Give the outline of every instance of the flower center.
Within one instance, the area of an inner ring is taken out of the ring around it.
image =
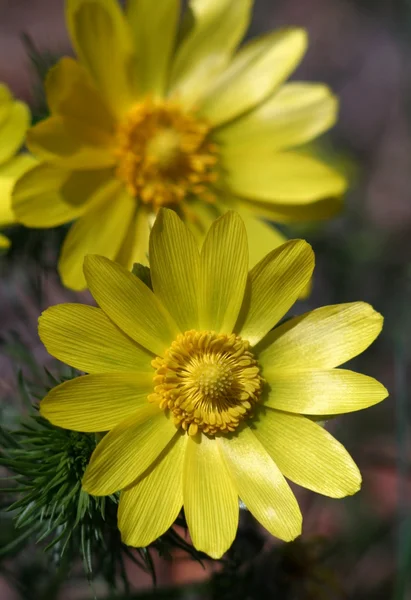
[[[199,429],[208,434],[225,433],[235,430],[241,421],[250,415],[254,405],[259,399],[263,384],[258,364],[250,350],[249,343],[235,334],[220,334],[210,331],[200,332],[192,330],[178,336],[162,358],[158,357],[151,362],[156,371],[154,378],[154,394],[149,395],[149,401],[158,403],[162,409],[171,411],[176,425],[181,427],[191,435],[195,435]]]
[[[212,199],[210,188],[217,178],[217,146],[209,139],[210,128],[207,122],[181,110],[178,105],[169,101],[156,101],[148,99],[133,107],[118,128],[115,154],[117,161],[117,176],[124,181],[130,193],[156,210],[163,205],[174,205],[179,203],[189,195],[203,196],[206,201]]]

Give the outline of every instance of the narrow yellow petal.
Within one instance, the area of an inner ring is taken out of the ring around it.
[[[295,372],[316,369],[331,369],[344,363],[361,353],[374,341],[381,331],[383,322],[383,317],[369,305],[362,302],[346,303],[322,307],[290,320],[269,333],[260,343],[256,349],[259,355],[259,361],[263,368],[271,370],[291,369]]]
[[[301,292],[310,281],[314,267],[314,254],[309,244],[302,240],[291,240],[271,252],[250,271],[243,305],[235,329],[242,338],[248,339],[252,346],[258,343],[276,324],[287,312],[298,298]]]
[[[85,259],[84,270],[89,288],[96,301],[112,321],[133,339],[156,355],[161,356],[180,332],[177,326],[163,305],[149,288],[135,276],[119,265],[101,256],[89,256]]]
[[[124,266],[129,270],[132,270],[133,264],[138,263],[148,266],[148,253],[150,229],[150,213],[145,206],[136,202],[136,207],[134,215],[131,221],[122,245],[115,259],[118,263]]]
[[[18,220],[28,227],[44,228],[53,227],[74,220],[83,214],[85,209],[84,204],[87,200],[87,194],[92,195],[97,187],[106,180],[107,171],[96,172],[92,171],[70,172],[62,168],[43,163],[37,165],[32,159],[34,166],[19,178],[13,190],[12,203],[13,210]],[[70,203],[69,200],[76,200]],[[97,175],[101,173],[101,178]]]
[[[137,80],[136,59],[130,30],[118,2],[111,0],[66,0],[66,19],[72,42],[81,63],[85,66],[114,113],[120,116],[128,109],[135,99],[137,86]]]
[[[249,427],[245,426],[237,433],[229,437],[222,436],[218,438],[218,444],[230,475],[234,480],[239,496],[253,516],[273,535],[285,541],[292,540],[301,534],[302,517],[296,500],[291,490],[277,466]]]
[[[154,372],[151,363],[153,356],[122,332],[105,314],[101,309],[81,304],[62,304],[48,308],[39,319],[39,336],[49,353],[53,356],[77,369],[90,373],[121,372],[150,373],[152,378]]]
[[[250,112],[221,128],[216,133],[215,138],[217,142],[230,147],[230,152],[248,153],[249,147],[274,151],[290,148],[307,143],[331,127],[336,120],[338,103],[336,98],[331,92],[327,86],[320,84],[293,82],[284,85],[267,100]]]
[[[132,217],[134,209],[134,201],[119,183],[114,180],[97,191],[92,206],[85,213],[71,228],[64,242],[59,261],[59,272],[65,286],[79,291],[87,286],[83,271],[83,264],[85,255],[91,253],[103,254],[109,258],[114,259],[120,248],[127,231],[128,225]]]
[[[199,282],[200,266],[200,254],[193,236],[174,211],[163,209],[158,214],[151,233],[149,251],[151,272],[151,276],[154,292],[168,310],[181,330],[185,331],[199,328],[197,299]]]
[[[19,178],[36,164],[36,161],[28,154],[22,154],[10,160],[6,163],[0,166],[0,225],[4,225],[11,224],[16,222],[16,216],[12,206],[12,195],[15,185]]]
[[[226,147],[222,159],[226,174],[227,185],[235,195],[268,204],[273,203],[287,203],[297,205],[311,203],[316,200],[342,194],[347,187],[347,183],[343,176],[315,158],[293,152],[273,153],[264,149],[259,152],[250,145],[244,153],[230,152],[230,148]]]
[[[251,269],[254,266],[274,249],[285,243],[287,239],[278,229],[255,215],[247,208],[236,208],[244,222],[247,232],[249,251],[249,265]]]
[[[0,82],[0,127],[5,123],[10,113],[14,100],[9,88],[6,84]]]
[[[216,126],[221,125],[248,111],[264,100],[288,77],[297,66],[306,50],[307,42],[307,37],[304,29],[286,29],[267,34],[249,42],[236,55],[230,65],[208,90],[208,94],[199,105],[200,113]]]
[[[0,125],[0,164],[4,163],[13,157],[23,144],[30,121],[30,113],[28,108],[23,102],[15,101],[12,105],[6,120]]]
[[[71,118],[105,132],[109,136],[113,135],[115,124],[115,118],[91,79],[85,68],[72,58],[64,57],[47,73],[45,87],[50,111],[54,114]]]
[[[216,439],[212,439],[203,434],[195,438],[189,437],[187,444],[184,469],[183,484],[184,510],[191,538],[196,549],[204,552],[213,558],[218,559],[228,550],[235,538],[237,529],[239,512],[238,495],[230,476],[221,457]]]
[[[302,221],[322,221],[327,220],[335,216],[341,211],[343,204],[342,196],[334,197],[317,200],[310,203],[303,202],[299,204],[285,201],[277,201],[274,199],[270,202],[263,201],[261,202],[248,198],[241,198],[242,202],[257,216],[262,217],[280,223],[290,223]]]
[[[90,494],[99,496],[108,495],[125,488],[146,471],[171,441],[178,433],[174,425],[157,405],[146,402],[138,405],[133,415],[122,422],[105,436],[100,442],[92,455],[83,479],[83,489]]]
[[[201,329],[227,333],[232,331],[235,324],[243,301],[248,269],[248,258],[247,235],[243,222],[235,212],[228,212],[214,222],[207,235],[201,251],[201,258],[199,288],[198,294],[200,327]]]
[[[118,524],[124,544],[134,547],[146,547],[164,533],[172,526],[182,507],[183,502],[182,479],[185,452],[188,436],[184,434],[176,436],[162,454],[138,480],[121,493],[118,511]]]
[[[356,493],[359,489],[361,484],[361,474],[351,457],[342,445],[321,426],[302,416],[290,415],[268,409],[262,411],[253,424],[255,434],[285,476],[294,482],[309,489],[327,496],[339,498]]]
[[[188,107],[196,103],[201,96],[210,87],[210,83],[226,66],[245,33],[249,23],[252,4],[252,0],[191,0],[183,27],[183,38],[178,46],[171,73],[170,84],[170,94],[175,95]]]
[[[3,235],[1,233],[0,236],[0,248],[1,250],[5,250],[10,247],[11,243],[9,239]]]
[[[151,373],[123,373],[102,373],[82,376],[65,382],[53,388],[40,403],[40,409],[41,415],[57,426],[76,431],[91,432],[107,431],[112,429],[124,420],[133,415],[140,406],[146,406],[148,402],[147,398],[154,388]]]
[[[115,164],[115,158],[113,152],[113,141],[110,135],[103,130],[83,123],[79,120],[57,115],[41,121],[29,130],[27,137],[27,144],[31,152],[41,160],[51,163],[66,169],[96,169],[109,167]]]
[[[263,370],[263,375],[268,384],[269,389],[265,404],[271,408],[294,413],[300,413],[310,415],[325,415],[338,414],[360,410],[380,402],[388,396],[388,392],[382,384],[370,377],[351,371],[339,369],[298,373],[298,364],[296,368],[296,372],[271,370],[266,364]]]
[[[174,47],[180,11],[180,0],[163,0],[157,3],[153,10],[153,0],[128,0],[126,4],[126,17],[130,25],[138,62],[138,85],[140,94],[151,94],[162,97],[165,92],[170,62]]]

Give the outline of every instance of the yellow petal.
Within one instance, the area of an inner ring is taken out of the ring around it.
[[[49,353],[53,356],[73,367],[88,373],[123,372],[149,373],[153,377],[153,370],[150,363],[154,357],[139,346],[114,325],[101,309],[81,304],[63,304],[51,307],[44,311],[39,319],[39,336]]]
[[[12,202],[16,218],[27,227],[44,228],[53,227],[74,220],[83,214],[85,207],[81,205],[87,200],[84,194],[91,194],[105,179],[98,176],[99,171],[70,172],[58,167],[43,163],[34,166],[19,179],[14,187]],[[76,199],[75,203],[68,203],[69,199]],[[102,171],[103,176],[107,171]]]
[[[27,138],[27,144],[31,152],[40,159],[66,169],[95,169],[104,168],[114,165],[115,159],[113,152],[113,144],[111,136],[102,130],[91,125],[87,125],[76,119],[58,116],[53,116],[40,122],[28,131]]]
[[[188,437],[187,435],[176,435],[172,442],[164,452],[142,476],[128,488],[121,493],[118,511],[118,524],[124,544],[134,547],[146,547],[164,533],[172,526],[180,511],[183,503],[182,482],[185,449]]]
[[[235,483],[239,496],[253,516],[273,535],[285,541],[292,540],[301,534],[302,518],[296,499],[280,471],[249,427],[245,426],[237,433],[229,437],[221,436],[217,440],[228,470]]]
[[[134,209],[134,201],[118,182],[114,181],[98,190],[93,201],[93,205],[71,228],[64,242],[59,261],[59,272],[65,286],[77,290],[86,288],[86,282],[83,272],[83,263],[85,255],[91,253],[98,253],[114,259],[119,250],[126,233],[128,225],[132,217]]]
[[[282,203],[299,204],[310,203],[320,199],[342,194],[346,188],[347,182],[338,172],[330,168],[320,161],[306,155],[289,152],[275,154],[264,150],[260,152],[254,150],[250,145],[243,153],[230,153],[230,148],[224,148],[222,159],[226,173],[225,178],[230,189],[235,195],[264,203]]]
[[[103,130],[109,137],[113,134],[115,126],[115,120],[109,108],[104,101],[84,67],[70,57],[64,57],[48,72],[45,87],[50,111],[54,114],[67,117],[81,122],[86,125]]]
[[[244,296],[248,267],[248,252],[246,231],[243,222],[235,212],[228,212],[213,223],[207,235],[201,251],[201,261],[198,299],[200,324],[201,329],[228,333],[232,331],[238,316]]]
[[[28,108],[23,102],[15,101],[12,105],[6,119],[0,127],[0,164],[5,162],[12,158],[23,144],[28,127],[30,123],[30,113]]]
[[[8,117],[13,104],[14,100],[8,86],[3,83],[0,83],[0,128]]]
[[[252,212],[245,209],[237,209],[243,220],[246,228],[248,240],[249,252],[249,265],[251,269],[270,252],[287,241],[287,238],[275,227],[259,218],[254,217]]]
[[[306,143],[324,132],[332,126],[336,119],[338,102],[327,86],[320,84],[293,82],[283,86],[267,100],[250,112],[217,131],[215,138],[218,143],[230,146],[230,152],[247,152],[250,147],[258,147],[259,151],[263,149],[276,151]]]
[[[275,199],[271,202],[260,202],[247,198],[241,198],[242,202],[257,216],[266,218],[279,223],[290,223],[302,221],[318,221],[327,220],[335,216],[341,211],[343,204],[343,200],[340,195],[339,197],[328,198],[306,203],[299,204],[287,202],[277,202]]]
[[[148,266],[148,254],[150,227],[150,213],[144,205],[136,203],[136,208],[134,216],[131,220],[130,224],[122,245],[117,255],[115,261],[131,270],[134,263],[139,263]]]
[[[310,245],[302,240],[291,240],[271,252],[250,271],[243,306],[235,329],[242,338],[248,339],[252,347],[262,339],[288,311],[298,298],[300,293],[310,281],[314,267],[314,255]]]
[[[0,249],[4,250],[5,249],[9,248],[11,243],[10,244],[10,240],[6,237],[4,235],[0,234]]]
[[[76,52],[81,62],[87,69],[107,102],[115,114],[120,116],[128,109],[135,99],[137,74],[136,69],[136,60],[130,30],[118,2],[111,0],[67,0],[66,5],[66,19],[72,42]]]
[[[57,426],[76,431],[91,432],[98,432],[111,430],[124,420],[133,415],[140,406],[146,406],[148,402],[147,398],[153,389],[153,381],[150,373],[101,373],[82,376],[65,382],[53,388],[41,402],[40,409],[41,415]]]
[[[300,413],[310,415],[324,415],[339,414],[363,409],[378,403],[387,397],[388,393],[384,386],[374,379],[358,373],[341,369],[295,373],[271,370],[266,364],[262,373],[268,384],[269,389],[265,404],[271,408],[294,413]]]
[[[198,292],[200,265],[200,254],[193,236],[174,211],[163,209],[158,214],[151,233],[149,254],[150,258],[151,276],[154,292],[168,310],[181,330],[199,329],[197,298]]]
[[[187,444],[184,469],[183,484],[184,510],[191,538],[196,549],[204,552],[213,558],[218,559],[228,550],[235,538],[238,524],[239,507],[238,502],[238,495],[220,454],[217,440],[210,438],[205,435],[199,435],[198,438],[189,437]]]
[[[248,111],[264,100],[269,95],[289,76],[298,64],[306,50],[307,42],[307,37],[304,29],[286,29],[261,36],[245,45],[237,54],[230,65],[216,81],[214,85],[208,88],[208,93],[199,106],[200,113],[216,126],[220,125]]]
[[[210,86],[210,82],[226,67],[233,53],[244,35],[249,23],[252,4],[252,0],[191,0],[183,27],[183,38],[179,45],[172,67],[170,83],[170,93],[177,96],[185,106],[192,106]]]
[[[289,415],[268,409],[261,412],[259,418],[255,419],[253,425],[255,434],[285,476],[295,483],[319,493],[336,498],[354,494],[359,490],[361,483],[361,475],[351,457],[342,445],[321,426],[302,416]]]
[[[149,288],[135,276],[119,265],[101,256],[87,256],[84,265],[84,271],[89,288],[96,301],[113,322],[133,339],[156,355],[161,356],[180,332],[177,326],[163,305]]]
[[[125,488],[139,477],[159,456],[169,443],[178,433],[174,425],[157,405],[146,402],[138,405],[133,415],[122,422],[104,437],[93,453],[83,479],[83,489],[90,494],[99,496],[108,495]]]
[[[167,79],[170,61],[174,47],[180,11],[180,0],[163,0],[157,3],[154,11],[152,0],[128,0],[126,6],[126,15],[130,26],[138,60],[138,87],[141,94],[150,93],[160,97],[164,95]]]
[[[259,362],[266,369],[274,370],[291,369],[295,372],[316,369],[331,369],[344,363],[361,353],[374,341],[381,331],[383,322],[383,317],[369,305],[362,302],[354,302],[345,304],[326,306],[292,319],[277,328],[266,336],[255,350],[259,353]]]
[[[16,215],[12,207],[12,193],[16,183],[20,177],[35,165],[36,161],[28,154],[22,154],[10,160],[6,163],[0,166],[0,225],[6,225],[11,224],[16,222]]]

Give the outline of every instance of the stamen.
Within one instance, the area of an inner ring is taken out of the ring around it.
[[[149,396],[149,401],[158,403],[162,409],[171,411],[175,424],[182,427],[190,435],[195,435],[200,430],[211,435],[221,432],[234,431],[241,421],[249,416],[260,396],[263,384],[258,364],[250,350],[249,343],[235,334],[220,334],[210,331],[200,332],[192,330],[178,336],[162,358],[158,357],[151,362],[156,372],[154,376],[155,392]]]
[[[123,123],[119,125],[117,133],[117,146],[115,152],[117,163],[117,176],[124,181],[130,194],[151,206],[155,212],[161,205],[172,205],[179,204],[189,195],[201,195],[209,202],[213,200],[212,185],[217,179],[218,146],[209,139],[210,129],[208,123],[192,114],[183,112],[178,105],[169,101],[155,101],[147,99],[132,108]]]

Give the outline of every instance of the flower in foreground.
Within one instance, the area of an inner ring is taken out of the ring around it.
[[[384,386],[369,377],[336,367],[363,351],[379,335],[383,318],[368,305],[362,302],[323,307],[273,328],[287,312],[311,277],[315,258],[308,243],[295,239],[272,251],[248,273],[248,251],[245,227],[237,213],[229,212],[215,221],[206,237],[200,253],[190,231],[172,210],[162,209],[151,231],[149,253],[153,291],[125,268],[101,256],[87,256],[84,267],[87,284],[100,308],[68,303],[49,308],[40,318],[39,334],[50,354],[89,374],[67,382],[51,390],[40,405],[41,414],[56,425],[81,432],[107,432],[94,451],[83,480],[83,488],[92,495],[106,495],[120,490],[119,525],[125,544],[144,547],[170,528],[183,506],[194,546],[217,558],[227,550],[236,535],[240,499],[267,530],[285,541],[300,535],[302,519],[296,499],[284,477],[307,488],[335,498],[355,493],[360,488],[361,474],[343,446],[308,416],[339,414],[365,408],[382,400],[387,394]]]
[[[27,154],[16,155],[23,143],[30,124],[30,115],[28,107],[22,102],[14,99],[6,85],[0,83],[0,227],[9,226],[17,221],[12,210],[11,202],[12,189],[17,179],[35,164],[34,159]],[[9,247],[9,241],[5,236],[0,234],[0,249]]]
[[[47,76],[46,89],[51,116],[30,130],[27,142],[32,152],[44,162],[23,178],[15,190],[14,207],[20,221],[30,227],[49,227],[76,220],[68,233],[58,265],[64,284],[78,290],[86,286],[82,268],[85,254],[101,254],[130,268],[133,262],[146,263],[150,226],[160,206],[172,208],[185,218],[200,240],[214,218],[230,207],[240,211],[252,240],[252,262],[286,240],[258,216],[281,222],[327,218],[337,211],[346,184],[343,177],[299,148],[334,125],[338,102],[326,85],[296,82],[283,84],[301,60],[307,45],[305,30],[291,29],[272,32],[252,40],[237,50],[249,24],[253,0],[192,0],[179,28],[180,0],[160,0],[153,11],[153,0],[128,0],[124,13],[116,0],[67,0],[66,19],[77,59],[63,58]]]

